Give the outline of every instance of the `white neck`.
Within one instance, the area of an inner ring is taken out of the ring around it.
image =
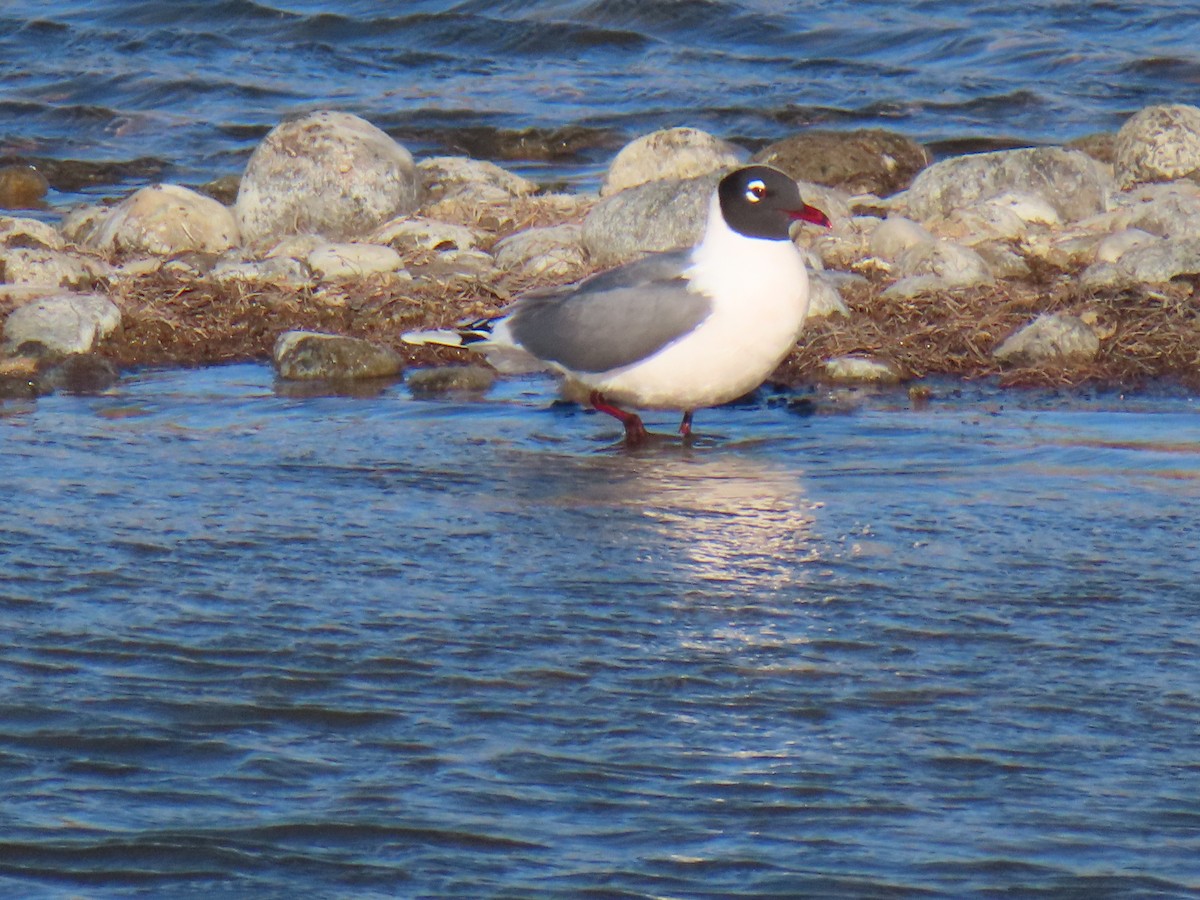
[[[730,228],[721,213],[719,199],[715,193],[710,202],[708,221],[703,239],[692,251],[692,268],[689,273],[694,285],[729,304],[737,304],[744,313],[757,308],[780,317],[779,327],[798,332],[808,308],[808,279],[801,254],[791,240],[775,240],[747,237]]]

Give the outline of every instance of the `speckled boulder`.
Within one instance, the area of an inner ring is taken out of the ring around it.
[[[791,136],[768,146],[754,155],[753,161],[777,167],[795,179],[836,187],[853,194],[869,193],[884,197],[908,187],[917,173],[929,164],[930,156],[924,147],[907,137],[880,129],[864,129],[847,132],[812,130]]]
[[[654,252],[693,246],[702,236],[707,219],[709,201],[722,173],[711,173],[695,178],[654,181],[622,191],[599,202],[584,219],[582,233],[583,243],[594,263],[602,267],[610,267]]]
[[[345,113],[322,111],[280,124],[255,149],[242,179],[235,209],[244,240],[254,244],[273,242],[288,234],[314,233],[339,242],[365,236],[388,219],[414,211],[419,203],[420,183],[411,154],[382,131],[361,118]]]
[[[926,168],[917,177],[909,190],[896,196],[893,201],[898,210],[921,222],[973,205],[978,202],[1014,192],[1043,201],[1053,208],[1063,222],[1074,222],[1105,211],[1108,195],[1114,186],[1112,179],[1099,163],[1082,152],[1046,147],[983,153],[947,159]]]
[[[163,256],[192,251],[219,253],[239,244],[239,230],[230,210],[213,199],[181,186],[169,184],[157,184],[140,189],[120,203],[101,219],[87,236],[86,245],[108,253],[140,253]]]
[[[1182,104],[1148,106],[1130,118],[1118,132],[1115,147],[1115,167],[1117,180],[1123,188],[1142,182],[1168,181],[1185,178],[1200,182],[1200,108]]]
[[[660,130],[637,138],[624,147],[611,163],[600,192],[602,197],[608,197],[626,189],[654,181],[688,179],[737,166],[743,157],[734,146],[698,129],[681,127]]]

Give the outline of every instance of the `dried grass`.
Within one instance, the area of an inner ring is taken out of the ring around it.
[[[905,376],[947,375],[968,378],[997,376],[1004,385],[1077,385],[1086,383],[1133,386],[1158,378],[1200,387],[1200,320],[1196,284],[1184,281],[1164,286],[1104,292],[1083,291],[1076,279],[1056,277],[1049,283],[1016,283],[909,299],[886,298],[879,284],[846,290],[845,299],[852,315],[810,322],[798,346],[777,372],[775,380],[792,385],[820,381],[826,358],[861,352],[893,362]],[[307,329],[359,336],[400,350],[412,364],[429,365],[464,359],[460,351],[404,345],[399,334],[496,313],[518,292],[544,285],[533,279],[505,278],[493,286],[474,279],[405,283],[384,276],[322,290],[220,283],[160,273],[119,283],[112,297],[124,312],[123,330],[101,349],[123,365],[195,364],[268,358],[277,335],[290,329]],[[1085,317],[1102,337],[1100,352],[1094,361],[1013,368],[1001,366],[990,354],[1004,338],[1042,313],[1067,312]]]

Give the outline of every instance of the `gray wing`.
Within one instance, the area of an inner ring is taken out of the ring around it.
[[[603,372],[628,365],[646,358],[695,328],[712,312],[709,298],[688,289],[689,282],[682,274],[690,262],[689,251],[656,254],[599,274],[572,288],[528,294],[517,301],[507,322],[511,334],[523,348],[538,358],[577,372]]]

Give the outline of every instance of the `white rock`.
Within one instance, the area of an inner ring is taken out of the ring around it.
[[[40,345],[53,353],[65,355],[90,352],[97,341],[111,334],[121,323],[120,310],[106,297],[96,294],[61,294],[30,302],[14,310],[8,317],[4,326],[5,345],[10,351],[31,343]]]
[[[372,244],[348,243],[329,243],[314,249],[307,257],[308,266],[324,280],[331,281],[355,279],[374,274],[393,272],[403,268],[403,261],[398,252],[391,248]]]
[[[314,233],[338,242],[364,236],[392,217],[415,211],[420,199],[420,182],[411,154],[382,131],[361,118],[346,113],[323,111],[285,122],[273,129],[254,151],[242,179],[235,209],[244,240],[253,244],[271,243],[290,233]]]
[[[1180,104],[1165,104],[1147,107],[1130,118],[1118,132],[1114,146],[1116,176],[1123,188],[1141,182],[1168,181],[1186,178],[1200,181],[1200,107]]]
[[[97,279],[107,277],[112,269],[103,261],[81,253],[71,251],[28,248],[23,247],[11,248],[0,248],[0,270],[3,274],[3,281],[14,284],[37,285],[49,285],[57,287],[90,288]]]
[[[893,263],[902,252],[919,244],[933,243],[935,239],[931,232],[919,224],[904,216],[890,216],[879,224],[870,235],[870,254]]]
[[[140,189],[113,208],[87,237],[86,245],[105,252],[138,253],[166,256],[188,251],[220,253],[239,243],[238,229],[230,210],[213,199],[178,185],[159,184]]]
[[[1095,245],[1094,256],[1096,261],[1101,262],[1114,263],[1132,248],[1145,245],[1160,240],[1154,235],[1137,228],[1127,228],[1104,237]]]
[[[616,156],[610,166],[600,192],[603,198],[635,186],[662,179],[688,179],[737,166],[743,156],[734,146],[698,129],[680,127],[660,130],[637,138],[625,146]]]
[[[498,267],[510,272],[516,272],[528,277],[543,277],[565,279],[577,277],[586,267],[588,262],[587,253],[582,244],[582,227],[573,223],[555,226],[527,229],[509,236],[497,243],[493,250]]]
[[[1095,357],[1099,350],[1100,343],[1095,331],[1078,317],[1066,314],[1043,314],[1010,336],[993,352],[993,356],[1004,362],[1027,365],[1056,361],[1086,361]]]

